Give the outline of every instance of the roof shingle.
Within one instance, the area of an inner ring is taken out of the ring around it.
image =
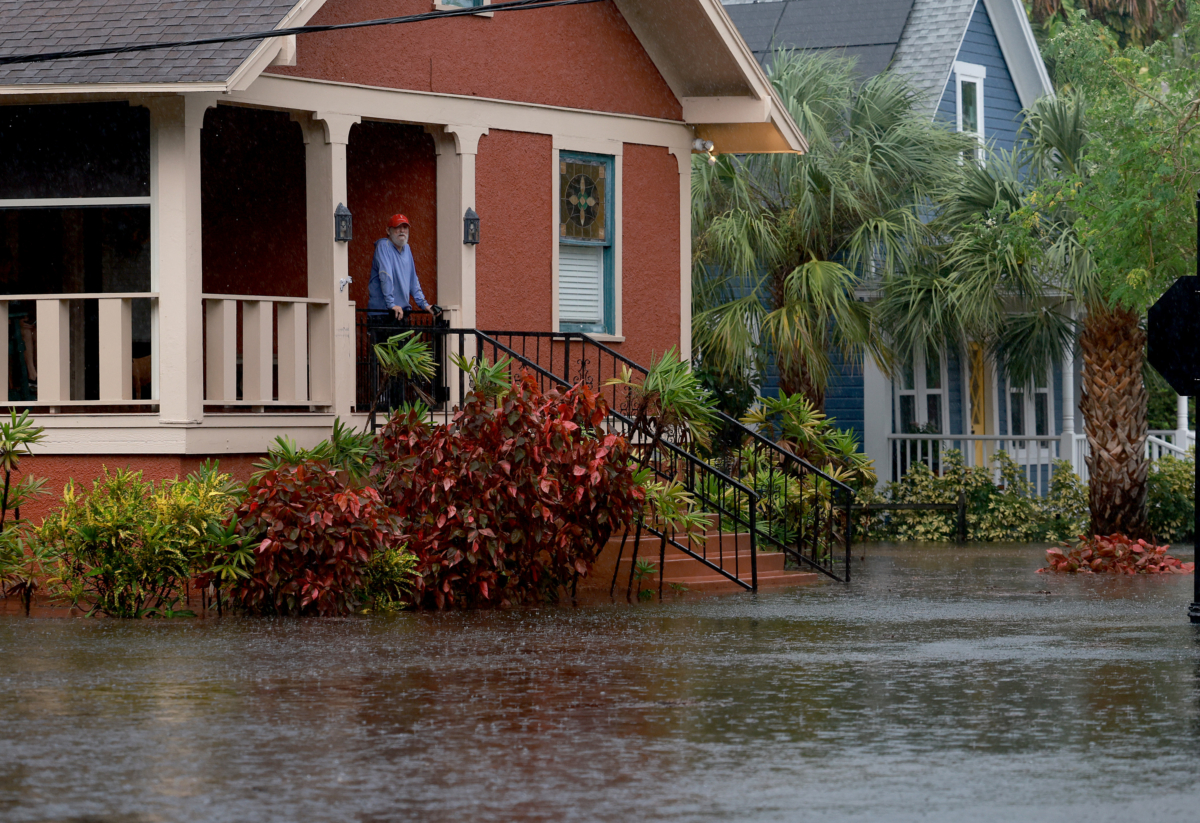
[[[65,50],[184,40],[275,29],[298,0],[192,0],[186,3],[157,0],[0,0],[0,55],[55,52]],[[0,66],[0,85],[32,87],[45,84],[172,83],[225,82],[262,41],[249,41],[211,46],[176,48],[128,54],[58,60],[52,62]]]

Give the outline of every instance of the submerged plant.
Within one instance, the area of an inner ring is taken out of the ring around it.
[[[1040,572],[1136,574],[1186,574],[1194,572],[1195,564],[1191,562],[1184,563],[1167,553],[1169,545],[1156,546],[1141,539],[1135,541],[1121,534],[1104,536],[1080,537],[1077,545],[1064,544],[1047,550],[1048,567],[1037,570]]]

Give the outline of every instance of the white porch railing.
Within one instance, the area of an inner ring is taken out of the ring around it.
[[[52,406],[127,406],[156,404],[159,400],[151,393],[151,399],[134,398],[135,386],[151,385],[150,362],[136,364],[132,354],[132,300],[145,299],[157,303],[158,293],[72,293],[62,294],[0,295],[0,340],[5,341],[6,350],[13,331],[10,327],[10,307],[13,302],[35,303],[37,390],[36,401],[22,401],[23,405]],[[98,397],[89,399],[78,398],[79,390],[72,391],[72,374],[82,374],[83,363],[75,362],[86,357],[86,343],[79,337],[72,345],[71,303],[79,301],[95,301],[98,305]],[[0,384],[5,394],[5,404],[17,401],[8,401],[9,357],[0,357]]]
[[[1153,467],[1164,456],[1185,457],[1188,447],[1195,447],[1195,431],[1185,431],[1181,439],[1179,430],[1149,430],[1145,445],[1146,455]],[[1090,453],[1090,447],[1085,434],[1076,434],[1076,451],[1077,457],[1075,471],[1086,482],[1089,477],[1086,458]]]
[[[897,482],[918,462],[924,463],[935,473],[940,473],[946,453],[953,448],[960,451],[968,467],[981,466],[990,467],[998,475],[995,459],[996,452],[1004,451],[1024,470],[1027,478],[1041,496],[1049,490],[1053,462],[1060,458],[1061,436],[1026,436],[1020,438],[990,435],[934,434],[888,434],[892,479]]]
[[[332,401],[332,311],[329,299],[205,294],[205,403],[210,405],[261,407],[271,406],[330,405]],[[239,358],[237,330],[239,305],[241,310],[241,349]],[[241,366],[241,392],[238,391],[238,362]]]

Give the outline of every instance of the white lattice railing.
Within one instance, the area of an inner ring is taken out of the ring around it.
[[[210,405],[261,407],[270,406],[327,405],[332,402],[332,366],[331,357],[332,313],[329,299],[205,294],[205,403]],[[240,312],[241,344],[239,352],[238,319]],[[241,363],[240,392],[238,367]]]

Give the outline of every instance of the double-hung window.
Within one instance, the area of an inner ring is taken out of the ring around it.
[[[613,197],[615,193],[613,160],[612,156],[559,152],[559,267],[558,274],[559,326],[561,331],[615,334]]]
[[[895,411],[899,433],[905,434],[920,433],[941,433],[945,432],[946,406],[944,359],[937,350],[926,354],[919,351],[915,357],[902,365],[896,396],[897,406]]]
[[[986,67],[975,64],[955,62],[956,90],[956,109],[957,131],[974,135],[977,139],[979,146],[974,153],[975,159],[981,160],[985,140],[984,113],[984,90],[986,74]]]
[[[1051,436],[1052,409],[1048,382],[1045,375],[1038,375],[1031,387],[1009,386],[1009,415],[1011,436]],[[1016,449],[1025,449],[1025,441],[1017,441]]]

